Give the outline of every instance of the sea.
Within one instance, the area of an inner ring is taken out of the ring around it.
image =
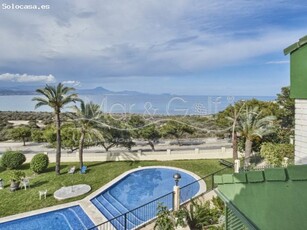
[[[238,101],[245,100],[256,99],[264,101],[273,101],[277,98],[273,96],[202,96],[180,95],[171,95],[167,94],[159,95],[155,95],[139,94],[135,95],[125,94],[104,94],[102,95],[80,95],[80,98],[87,102],[93,102],[100,105],[102,110],[106,113],[132,114],[140,114],[148,116],[161,115],[208,115],[217,113],[223,110],[228,106],[233,104]],[[35,109],[36,102],[31,100],[38,95],[12,95],[8,96],[0,96],[0,111],[38,111],[51,112],[52,110],[47,106],[45,106]],[[64,111],[70,111],[69,106]]]

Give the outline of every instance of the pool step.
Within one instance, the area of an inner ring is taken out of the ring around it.
[[[105,200],[105,202],[107,202],[111,203],[111,205],[121,213],[121,214],[126,213],[129,211],[126,207],[119,202],[113,195],[108,192],[105,193],[101,195]],[[140,215],[135,215],[137,214],[130,212],[128,218],[133,224],[137,224],[138,225],[144,222],[145,220],[141,218],[140,219]]]
[[[122,215],[122,214],[127,212],[119,202],[113,197],[113,198],[108,194],[105,194],[98,196],[93,200],[94,203],[101,203],[95,206],[109,219]],[[133,213],[129,213],[128,215],[127,213],[127,224],[126,222],[128,229],[133,228],[145,222],[141,219],[138,216]],[[123,225],[124,225],[124,217],[122,217],[122,219],[118,221]]]
[[[129,229],[131,229],[135,227],[141,223],[143,223],[143,221],[140,222],[139,219],[137,222],[133,221],[137,217],[130,216],[130,214],[126,220],[125,219],[125,217],[120,215],[123,215],[110,204],[110,203],[105,200],[104,201],[100,195],[99,197],[97,197],[93,200],[92,201],[96,206],[109,220],[112,219],[114,219],[115,220],[111,221],[111,223],[118,229],[124,229],[125,224],[125,220],[126,222],[126,227]],[[113,218],[115,218],[115,217],[119,217],[115,219]],[[115,215],[115,210],[116,210],[116,214]]]
[[[113,214],[104,206],[106,205],[100,202],[102,201],[99,201],[98,197],[97,197],[92,200],[92,201],[97,208],[101,211],[106,218],[110,220],[114,218]],[[111,222],[116,229],[124,229],[124,224],[120,221],[116,219],[112,221]]]
[[[80,216],[78,215],[74,209],[70,208],[68,209],[72,214],[73,212],[73,214],[81,224],[84,228],[85,229],[87,229],[87,227]]]
[[[129,211],[129,209],[127,208],[114,197],[110,192],[111,191],[108,191],[104,193],[101,195],[105,197],[105,199],[109,201],[110,200],[115,201],[115,204],[113,205],[119,206],[123,213]]]
[[[63,210],[59,210],[56,214],[62,216],[65,220],[69,226],[69,227],[71,230],[78,229],[82,230],[83,229],[88,229],[95,226],[89,218],[84,212],[80,206],[72,206],[74,207],[70,207]]]
[[[109,202],[102,196],[99,196],[95,198],[103,205],[105,209],[107,209],[110,214],[114,217],[118,216],[122,214],[122,212],[117,209],[113,204]]]

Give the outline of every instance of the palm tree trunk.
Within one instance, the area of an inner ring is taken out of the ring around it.
[[[82,129],[81,134],[79,145],[79,156],[80,168],[84,167],[83,166],[83,153],[84,145],[85,137],[85,133]]]
[[[245,146],[245,166],[248,166],[250,161],[250,158],[252,150],[252,144],[253,142],[247,138],[246,137]]]
[[[155,151],[154,143],[152,141],[148,141],[148,143],[150,146],[153,152]]]
[[[233,160],[239,159],[238,158],[238,150],[237,137],[237,133],[234,131],[233,130],[232,136],[232,140],[233,156]]]
[[[56,131],[57,140],[56,149],[56,164],[55,171],[58,176],[60,174],[60,170],[61,152],[61,125],[60,116],[60,112],[59,110],[55,112]]]

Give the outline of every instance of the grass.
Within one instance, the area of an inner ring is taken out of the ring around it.
[[[172,166],[188,170],[202,177],[208,174],[223,168],[218,162],[217,160],[181,160],[179,161],[150,161],[134,162],[130,161],[122,162],[87,162],[88,170],[86,174],[81,174],[77,172],[74,174],[67,174],[70,167],[79,165],[76,163],[61,163],[61,175],[56,175],[54,171],[55,169],[55,165],[51,163],[45,173],[34,175],[29,168],[29,164],[22,165],[20,169],[25,172],[28,177],[33,177],[30,181],[31,188],[24,190],[19,190],[11,193],[9,189],[10,184],[9,177],[9,171],[2,168],[0,168],[0,177],[5,181],[5,188],[0,191],[0,217],[2,217],[33,210],[70,202],[82,199],[89,194],[61,201],[57,201],[53,196],[54,192],[63,186],[68,186],[78,184],[89,184],[92,188],[92,192],[98,189],[116,177],[128,170],[142,166]],[[48,195],[46,200],[39,200],[38,191],[48,189]],[[209,184],[210,183],[210,179],[205,181]]]

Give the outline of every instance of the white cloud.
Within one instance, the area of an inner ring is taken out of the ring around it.
[[[41,14],[28,11],[7,11],[0,15],[0,30],[1,44],[0,67],[3,71],[26,72],[34,72],[33,69],[40,72],[54,73],[60,81],[71,79],[79,80],[86,84],[83,80],[85,75],[88,80],[95,78],[105,78],[109,76],[160,76],[198,73],[209,68],[219,68],[248,61],[256,57],[279,52],[282,56],[282,50],[307,32],[305,28],[294,25],[290,27],[283,23],[288,17],[276,17],[282,19],[279,24],[270,23],[275,17],[274,13],[283,12],[287,15],[294,10],[303,10],[307,7],[298,3],[277,0],[267,1],[247,1],[243,0],[219,1],[201,0],[197,1],[185,0],[169,0],[166,5],[163,1],[150,0],[146,1],[140,0],[118,1],[111,0],[73,1],[49,2],[52,9]]]
[[[266,62],[266,64],[288,64],[291,62],[289,61],[270,61]]]
[[[80,86],[81,84],[81,82],[79,81],[71,80],[67,80],[69,81],[64,81],[61,83],[66,84],[67,84],[75,86]]]
[[[16,74],[6,73],[0,75],[0,81],[13,82],[23,83],[32,82],[32,83],[35,82],[54,83],[56,81],[55,77],[52,75],[36,75],[20,74]]]

